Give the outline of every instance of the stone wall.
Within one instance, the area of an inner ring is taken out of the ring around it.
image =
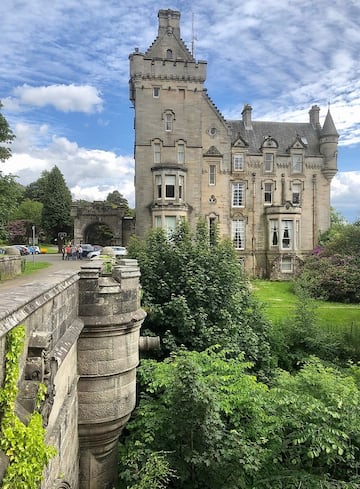
[[[41,381],[47,385],[47,394],[41,410],[46,428],[46,442],[56,448],[57,453],[44,472],[43,489],[103,489],[112,488],[117,476],[117,441],[122,429],[135,405],[136,369],[139,358],[139,330],[145,314],[140,308],[139,289],[139,269],[135,260],[122,260],[115,266],[112,276],[103,276],[101,272],[101,262],[86,262],[79,273],[57,272],[41,283],[21,286],[10,292],[5,291],[1,293],[0,314],[0,386],[4,380],[5,341],[7,333],[21,323],[26,329],[26,339],[20,366],[21,371],[17,404],[22,418],[34,410],[37,387]],[[0,483],[5,463],[0,451]]]
[[[16,276],[21,274],[21,255],[0,255],[0,281],[15,277]]]

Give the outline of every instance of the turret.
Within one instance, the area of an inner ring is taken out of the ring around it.
[[[323,172],[326,178],[330,181],[337,172],[337,151],[339,135],[337,131],[334,123],[329,109],[325,119],[324,124],[320,132],[319,138],[320,146],[320,151],[324,158],[324,165]]]

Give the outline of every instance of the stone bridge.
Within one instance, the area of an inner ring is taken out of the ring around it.
[[[112,489],[117,479],[117,468],[118,438],[135,405],[136,381],[136,369],[139,359],[139,332],[146,313],[140,308],[139,283],[140,272],[136,260],[124,259],[115,265],[110,275],[103,274],[100,263],[90,261],[82,264],[80,271],[66,271],[57,272],[42,282],[19,287],[16,292],[4,290],[1,294],[0,311],[0,386],[4,383],[6,340],[7,333],[20,324],[26,327],[26,340],[20,364],[19,392],[15,408],[23,416],[34,409],[34,394],[39,383],[45,383],[47,390],[46,398],[40,409],[46,426],[46,442],[56,448],[57,453],[45,470],[41,489]],[[0,482],[8,462],[5,454],[0,452]]]

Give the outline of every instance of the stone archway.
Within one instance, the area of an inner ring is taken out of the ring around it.
[[[97,222],[89,224],[85,230],[84,235],[84,242],[104,246],[108,245],[113,244],[114,240],[114,236],[113,232],[109,226],[105,223]]]
[[[115,245],[126,246],[130,236],[135,233],[135,219],[124,215],[126,210],[122,207],[114,207],[111,203],[96,201],[94,202],[73,202],[71,208],[71,215],[74,220],[74,241],[77,243],[86,243],[105,245]]]

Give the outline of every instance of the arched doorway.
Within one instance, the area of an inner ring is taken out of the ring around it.
[[[107,224],[103,223],[96,222],[89,225],[86,229],[84,235],[84,239],[86,243],[89,243],[104,246],[114,244],[113,241],[114,236],[113,232]]]

